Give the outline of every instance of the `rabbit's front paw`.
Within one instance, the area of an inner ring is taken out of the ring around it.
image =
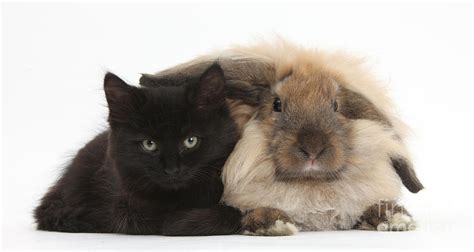
[[[361,217],[359,224],[354,228],[361,229],[369,230],[386,231],[410,231],[416,229],[416,224],[411,216],[403,206],[399,205],[393,201],[381,201],[377,204],[375,204],[367,208]]]
[[[247,235],[266,236],[284,236],[293,235],[297,233],[298,229],[288,215],[284,212],[280,210],[272,208],[263,207],[251,210],[245,214],[242,220],[243,234]]]
[[[408,231],[415,230],[416,228],[416,224],[412,217],[404,213],[395,213],[394,215],[389,217],[389,220],[381,223],[377,225],[377,231]]]

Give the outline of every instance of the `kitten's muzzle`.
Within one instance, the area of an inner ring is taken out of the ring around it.
[[[169,167],[164,169],[165,174],[172,176],[172,175],[176,175],[179,171],[180,169],[176,166],[172,167]]]
[[[161,160],[161,164],[163,171],[166,175],[173,176],[177,175],[180,171],[180,166],[177,159],[170,157],[165,157]]]

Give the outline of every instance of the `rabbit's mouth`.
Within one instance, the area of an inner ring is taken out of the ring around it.
[[[319,162],[315,159],[308,159],[303,166],[302,170],[305,172],[322,171],[323,171],[323,168]]]
[[[300,179],[304,178],[313,179],[333,179],[338,177],[339,173],[343,171],[350,153],[348,146],[348,137],[344,134],[347,131],[327,128],[322,129],[318,126],[311,127],[311,125],[295,129],[291,132],[285,131],[277,131],[270,136],[272,140],[268,146],[268,155],[273,160],[275,168],[275,173],[278,179],[284,180],[291,179]]]
[[[333,145],[324,145],[317,149],[301,148],[301,145],[291,145],[290,147],[282,145],[278,146],[276,152],[280,155],[271,155],[275,165],[275,175],[279,180],[302,179],[332,180],[338,178],[339,174],[344,171],[344,167],[346,162],[346,153],[342,152],[342,148],[337,148]]]
[[[333,169],[328,169],[321,165],[315,162],[308,161],[305,165],[301,166],[300,169],[286,169],[277,166],[275,170],[275,179],[282,181],[286,181],[299,180],[297,181],[306,180],[331,181],[339,179],[346,169],[346,166],[342,166],[336,169],[332,168]]]
[[[341,173],[345,170],[344,162],[337,162],[328,158],[303,157],[293,157],[291,161],[286,158],[280,157],[274,158],[275,166],[275,175],[278,180],[308,179],[311,180],[333,180],[338,178]]]

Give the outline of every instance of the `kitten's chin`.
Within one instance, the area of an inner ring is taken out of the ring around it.
[[[156,185],[160,187],[161,188],[167,190],[179,190],[185,188],[188,183],[184,182],[177,182],[175,183],[161,183]]]
[[[157,179],[157,178],[154,179],[152,178],[153,183],[158,187],[163,189],[166,190],[178,190],[184,188],[188,185],[189,185],[189,181],[175,178],[171,178],[165,179],[161,178]]]

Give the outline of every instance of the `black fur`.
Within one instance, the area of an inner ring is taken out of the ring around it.
[[[109,119],[110,129],[97,136],[79,151],[56,184],[48,192],[34,212],[38,229],[43,230],[70,232],[111,232],[131,234],[194,235],[212,235],[237,233],[240,229],[241,214],[239,210],[219,203],[223,189],[220,176],[223,165],[238,139],[236,127],[229,114],[224,97],[224,79],[222,71],[218,65],[213,65],[196,81],[188,85],[153,88],[139,88],[128,85],[112,73],[107,74],[104,81],[104,87],[109,107]],[[153,152],[146,151],[141,144],[147,138],[158,143],[158,149]],[[184,140],[191,136],[197,136],[200,141],[194,149],[185,149]]]

